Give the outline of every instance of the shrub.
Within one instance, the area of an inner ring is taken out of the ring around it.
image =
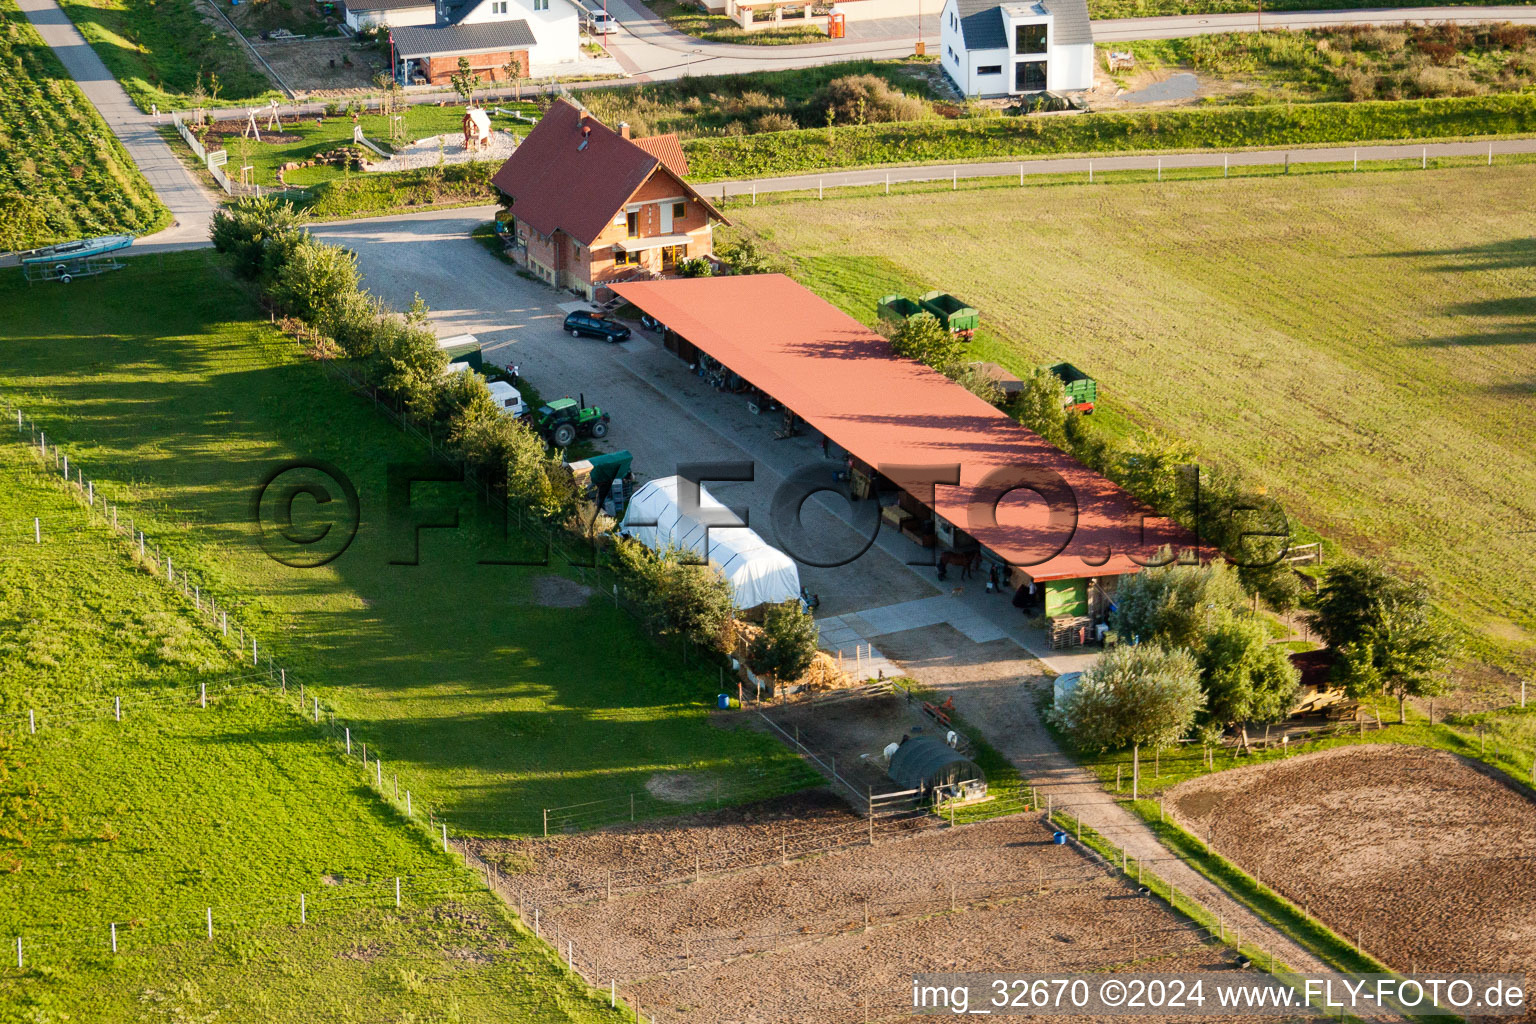
[[[835,124],[856,124],[918,120],[930,114],[927,102],[896,90],[884,79],[872,74],[842,76],[829,82],[806,104],[807,111],[801,120],[809,126],[814,119],[825,125],[826,111],[831,111]]]
[[[316,323],[335,306],[357,291],[360,279],[355,254],[343,248],[316,241],[306,234],[287,256],[276,273],[271,295],[282,308],[312,323]]]
[[[777,112],[760,115],[754,122],[754,132],[772,132],[793,130],[799,127],[798,122],[792,117],[786,114]]]
[[[717,650],[724,648],[727,625],[732,621],[734,612],[729,583],[710,566],[684,560],[684,554],[673,548],[657,554],[635,540],[620,538],[614,547],[615,571],[624,582],[627,591],[640,602],[642,612],[651,627],[661,634],[682,636],[701,646]]]
[[[1064,383],[1046,367],[1034,366],[1022,378],[1022,387],[1013,404],[1014,413],[1018,420],[1049,442],[1060,447],[1067,447],[1069,443],[1067,431],[1066,392]]]
[[[994,406],[1000,406],[1006,403],[1006,395],[1002,388],[992,376],[973,363],[961,366],[951,367],[950,377],[980,399]]]
[[[791,601],[771,608],[767,611],[762,632],[754,637],[747,653],[747,663],[754,673],[769,673],[779,682],[792,683],[798,680],[811,665],[817,651],[818,631],[814,620],[797,601]]]
[[[921,362],[936,369],[945,370],[957,363],[963,351],[964,343],[959,336],[945,328],[933,314],[924,311],[906,319],[895,329],[890,338],[892,350],[896,355]]]
[[[275,270],[274,261],[287,258],[286,250],[271,261],[267,257],[268,247],[277,240],[291,241],[301,234],[306,215],[287,202],[281,202],[269,197],[243,197],[230,206],[216,211],[212,220],[211,239],[217,251],[232,257],[236,273],[251,280]]]

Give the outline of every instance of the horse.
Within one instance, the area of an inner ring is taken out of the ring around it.
[[[969,552],[945,551],[940,554],[939,559],[940,575],[943,576],[949,566],[958,566],[961,570],[960,579],[968,579],[980,563],[980,553],[976,551]]]

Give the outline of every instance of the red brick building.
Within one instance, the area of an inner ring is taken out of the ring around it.
[[[529,77],[529,49],[537,44],[525,20],[510,20],[456,25],[395,27],[390,31],[395,58],[406,70],[405,77],[407,84],[425,83],[435,85],[447,85],[457,70],[460,57],[468,60],[471,71],[479,75],[481,83],[504,81],[511,77]],[[515,60],[520,70],[516,76],[509,76],[505,68]]]
[[[675,273],[679,261],[712,254],[712,224],[730,222],[684,180],[688,164],[675,135],[630,139],[625,124],[615,131],[566,101],[557,101],[492,179],[497,188],[509,198],[515,258],[547,282],[600,300],[609,297],[605,287],[614,281],[664,277]]]

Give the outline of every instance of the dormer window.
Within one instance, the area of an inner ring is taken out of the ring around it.
[[[504,15],[508,13],[509,5],[508,0],[492,0],[491,7],[491,14]]]

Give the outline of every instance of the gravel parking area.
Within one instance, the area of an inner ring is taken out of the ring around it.
[[[1346,747],[1187,781],[1169,791],[1167,804],[1181,822],[1201,836],[1211,826],[1213,847],[1349,938],[1359,935],[1366,950],[1398,970],[1475,971],[1527,971],[1536,958],[1536,805],[1529,794],[1451,754],[1423,748],[1382,744]]]

